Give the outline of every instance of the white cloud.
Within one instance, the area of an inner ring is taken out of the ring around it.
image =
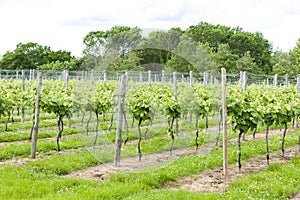
[[[300,38],[300,27],[297,26],[300,20],[300,8],[297,0],[212,0],[128,0],[126,1],[118,0],[13,0],[0,0],[0,16],[1,20],[0,24],[1,28],[0,37],[0,54],[4,54],[8,50],[13,50],[17,43],[21,42],[25,43],[30,41],[49,46],[54,50],[63,49],[71,51],[75,55],[80,56],[83,49],[82,41],[84,36],[91,31],[108,29],[115,25],[120,25],[137,26],[143,28],[157,28],[168,29],[172,27],[180,27],[184,29],[199,22],[204,21],[209,23],[227,25],[232,27],[237,26],[242,27],[244,30],[253,32],[257,31],[262,32],[264,36],[274,44],[274,46],[284,50],[288,50],[294,47],[298,38]]]

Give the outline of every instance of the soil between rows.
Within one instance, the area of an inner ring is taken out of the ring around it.
[[[196,153],[195,148],[177,149],[173,150],[172,156],[169,151],[167,151],[145,155],[142,156],[142,160],[143,161],[139,162],[138,156],[121,159],[121,166],[115,167],[113,162],[104,163],[97,166],[91,167],[81,170],[72,172],[69,174],[65,175],[65,177],[82,179],[99,181],[108,179],[110,175],[118,173],[127,172],[136,172],[151,166],[160,165],[164,166],[173,161],[181,157],[191,155],[195,155],[204,153],[208,152],[216,146],[213,142],[211,145],[207,146],[200,147]],[[246,137],[246,142],[252,140],[259,140],[264,138],[265,133],[256,134],[256,138],[252,139],[252,135]],[[269,134],[270,138],[281,134],[281,131],[277,130],[271,130]],[[235,143],[237,139],[235,138],[228,142]],[[265,160],[264,158],[260,160]],[[287,150],[288,154],[288,148]]]
[[[268,166],[265,155],[258,155],[243,162],[241,171],[239,171],[238,167],[234,165],[229,165],[228,170],[228,175],[226,178],[223,174],[223,168],[221,167],[211,169],[207,170],[200,174],[190,176],[173,181],[169,182],[162,187],[164,189],[179,190],[179,189],[192,191],[195,192],[223,192],[227,191],[230,183],[231,182],[238,179],[247,174],[251,173],[265,170]],[[282,150],[270,153],[270,163],[284,164],[288,162],[292,158],[299,154],[299,146],[297,145],[285,149],[285,157],[281,157],[281,151]]]

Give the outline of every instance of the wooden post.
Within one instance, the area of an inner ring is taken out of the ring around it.
[[[203,72],[203,85],[207,85],[208,83],[208,73],[207,72]]]
[[[166,83],[165,82],[165,74],[163,69],[162,71],[162,84]]]
[[[121,81],[119,94],[118,107],[118,117],[117,122],[116,137],[116,141],[115,143],[116,147],[114,160],[114,164],[116,167],[120,166],[121,145],[122,143],[122,127],[124,111],[124,102],[126,89],[127,79],[128,79],[127,72],[125,74],[121,76]]]
[[[243,73],[242,80],[242,86],[243,90],[246,90],[247,82],[247,72],[244,71]]]
[[[151,70],[148,70],[148,84],[150,88],[151,86]]]
[[[94,70],[91,70],[91,80],[94,81]]]
[[[176,72],[173,72],[173,77],[174,91],[175,96],[177,96],[177,92],[178,94],[177,89],[177,77]],[[175,123],[176,131],[176,135],[178,135],[179,129],[178,122],[178,118],[176,118]]]
[[[285,76],[285,86],[288,86],[288,79],[289,77],[287,73]]]
[[[22,89],[24,92],[25,88],[25,72],[26,71],[22,70]],[[22,117],[21,122],[24,123],[25,119],[25,111],[24,106],[22,106],[21,111],[21,117],[22,115],[21,119]]]
[[[39,121],[40,107],[39,105],[41,92],[42,84],[42,75],[40,71],[38,74],[38,85],[36,98],[35,113],[35,120],[33,130],[32,140],[31,157],[33,159],[35,159],[36,155],[37,138],[38,134],[38,127]]]
[[[103,73],[104,85],[106,86],[107,81],[107,77],[106,70],[104,70]]]
[[[143,81],[143,76],[141,71],[139,74],[139,82],[142,83]]]
[[[63,78],[65,83],[66,89],[67,90],[68,90],[69,78],[69,70],[64,70],[63,73]],[[71,128],[71,121],[70,116],[67,116],[67,124],[68,128]]]
[[[298,74],[297,77],[297,91],[299,94],[300,90],[300,74]]]
[[[278,75],[276,74],[275,73],[273,81],[273,85],[274,87],[277,86],[277,81]]]
[[[226,97],[226,69],[224,68],[221,69],[222,75],[222,103],[223,125],[223,172],[224,176],[227,176],[228,162],[228,156],[227,147],[228,143],[227,134],[227,114]]]
[[[193,82],[193,72],[191,71],[190,70],[189,75],[190,86],[192,86]]]

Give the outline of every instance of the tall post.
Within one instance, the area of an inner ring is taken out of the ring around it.
[[[276,85],[277,87],[277,82],[278,76],[276,73],[274,76],[273,83],[274,88]]]
[[[38,85],[36,98],[35,113],[35,120],[33,129],[32,142],[31,154],[31,158],[35,159],[36,155],[37,138],[38,134],[39,115],[40,113],[40,105],[39,107],[40,98],[42,83],[42,75],[40,71],[38,74]]]
[[[285,76],[285,86],[288,86],[288,79],[289,77],[287,73]]]
[[[68,90],[69,84],[68,86],[69,82],[69,70],[64,70],[63,73],[63,79],[65,80],[63,80],[65,84],[66,90]],[[70,116],[67,116],[67,124],[68,128],[71,128],[71,121]]]
[[[107,77],[106,70],[104,70],[103,73],[104,85],[106,86],[107,81]]]
[[[242,86],[243,90],[246,90],[247,82],[247,72],[244,71],[242,77]]]
[[[222,118],[223,124],[223,172],[224,176],[227,176],[228,162],[228,154],[227,147],[228,143],[227,134],[227,114],[226,97],[226,69],[224,68],[221,69],[222,75],[222,108],[223,120]]]
[[[165,72],[166,71],[162,70],[162,84],[166,83],[165,82]]]
[[[150,88],[151,86],[151,70],[148,70],[148,84]]]
[[[117,121],[116,138],[116,143],[115,141],[116,148],[115,152],[114,163],[116,167],[120,166],[121,147],[122,141],[122,127],[124,111],[124,103],[126,87],[128,77],[126,72],[125,74],[121,76],[121,81],[119,94],[118,107],[118,117]]]
[[[25,88],[25,72],[26,71],[22,70],[22,89],[24,92]],[[21,116],[21,122],[24,123],[25,119],[25,110],[24,106],[22,106],[21,110],[21,114],[22,118]]]
[[[300,93],[300,74],[298,74],[297,77],[297,92]]]
[[[207,72],[203,72],[203,85],[207,85],[208,83],[208,73]]]
[[[139,72],[139,82],[142,83],[143,81],[143,77],[142,72]]]
[[[91,81],[94,81],[94,70],[92,68],[91,73]]]
[[[190,86],[192,86],[193,78],[192,71],[190,71],[189,74],[189,82]]]
[[[177,91],[177,76],[176,72],[173,72],[173,78],[174,90],[174,94],[176,97],[178,92]],[[176,135],[178,135],[179,130],[178,119],[177,117],[175,121],[176,131]]]

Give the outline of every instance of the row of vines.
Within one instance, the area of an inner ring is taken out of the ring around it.
[[[127,128],[129,118],[137,122],[138,135],[138,153],[140,161],[142,156],[141,145],[141,139],[147,137],[147,128],[144,134],[141,130],[141,124],[146,123],[151,124],[155,117],[164,116],[168,129],[167,134],[171,137],[170,152],[172,153],[175,137],[178,133],[176,127],[176,121],[190,117],[190,123],[195,118],[195,145],[198,150],[198,137],[200,132],[198,124],[200,119],[206,119],[216,117],[221,123],[222,119],[220,119],[221,109],[221,87],[218,85],[208,85],[194,84],[191,86],[185,83],[180,83],[175,89],[173,84],[168,84],[152,83],[151,86],[147,83],[129,82],[126,93],[125,103],[124,121]],[[288,123],[297,124],[300,113],[300,96],[293,87],[249,86],[245,91],[239,86],[232,85],[228,87],[227,98],[227,112],[232,130],[238,134],[238,158],[239,168],[241,168],[241,139],[242,135],[252,131],[254,136],[258,126],[266,127],[266,137],[267,159],[269,163],[269,155],[268,132],[271,125],[276,124],[281,124],[284,128],[282,144],[282,153],[284,157],[284,139],[287,131]],[[57,118],[58,135],[57,136],[57,150],[60,151],[59,139],[61,138],[64,128],[64,118],[68,118],[76,116],[82,116],[82,122],[85,117],[89,118],[86,125],[86,135],[89,135],[89,123],[92,116],[96,117],[96,132],[94,142],[95,146],[99,136],[98,132],[99,124],[99,115],[103,115],[103,120],[109,114],[111,119],[109,130],[111,130],[117,110],[118,92],[119,82],[115,81],[102,82],[98,82],[83,80],[70,80],[67,85],[64,81],[43,80],[43,84],[40,101],[40,106],[43,112],[56,114]],[[21,112],[31,116],[33,120],[37,87],[37,82],[33,81],[27,81],[22,85],[22,80],[0,80],[0,118],[6,118],[6,130],[9,121],[13,121],[13,117]],[[208,129],[208,122],[205,128]]]

